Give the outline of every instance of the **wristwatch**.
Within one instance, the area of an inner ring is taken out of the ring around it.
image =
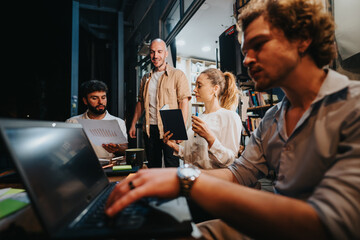
[[[177,171],[177,175],[179,179],[180,183],[180,196],[190,197],[190,191],[194,183],[199,176],[201,172],[196,166],[189,164],[184,164],[184,166],[183,167],[179,167]]]

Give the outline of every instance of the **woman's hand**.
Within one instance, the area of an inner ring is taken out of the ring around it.
[[[167,198],[174,198],[178,196],[180,191],[180,187],[178,178],[176,173],[177,169],[175,168],[160,168],[158,169],[143,169],[139,170],[136,174],[128,177],[116,185],[113,191],[108,198],[105,211],[107,215],[111,217],[132,203],[144,197],[148,197],[150,196],[154,197]]]
[[[210,149],[215,140],[214,134],[212,132],[208,127],[206,123],[200,118],[195,116],[192,116],[192,129],[194,132],[195,133],[204,138],[208,143]]]
[[[167,131],[163,136],[163,142],[173,149],[177,154],[179,151],[179,146],[177,145],[175,140],[170,140],[170,139],[173,135],[174,134],[169,131]]]

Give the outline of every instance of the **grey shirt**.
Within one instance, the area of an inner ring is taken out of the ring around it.
[[[259,179],[267,175],[270,170],[274,170],[277,176],[274,182],[275,192],[282,195],[306,201],[315,209],[331,237],[335,239],[360,239],[360,82],[347,80],[349,78],[331,70],[327,70],[328,74],[320,89],[319,93],[309,108],[300,119],[291,135],[287,137],[285,122],[285,113],[290,104],[287,98],[275,106],[268,110],[260,124],[250,139],[242,156],[233,163],[229,168],[235,176],[240,184],[251,186]]]

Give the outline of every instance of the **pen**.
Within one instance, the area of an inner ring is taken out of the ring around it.
[[[194,131],[194,137],[195,139],[197,135]],[[198,112],[197,113],[196,111],[195,116],[198,116]]]
[[[113,164],[109,164],[101,167],[104,169],[109,167],[113,167]]]

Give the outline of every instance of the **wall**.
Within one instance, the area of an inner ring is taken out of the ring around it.
[[[54,0],[50,1],[22,1],[20,7],[18,1],[11,4],[18,5],[8,9],[16,9],[9,18],[7,23],[11,28],[11,34],[7,34],[4,38],[10,38],[11,46],[6,46],[12,53],[7,62],[11,64],[12,69],[5,80],[8,84],[5,93],[5,108],[0,113],[0,117],[24,118],[46,120],[52,120],[63,121],[70,114],[70,86],[71,21],[72,17],[71,6],[71,1]]]

